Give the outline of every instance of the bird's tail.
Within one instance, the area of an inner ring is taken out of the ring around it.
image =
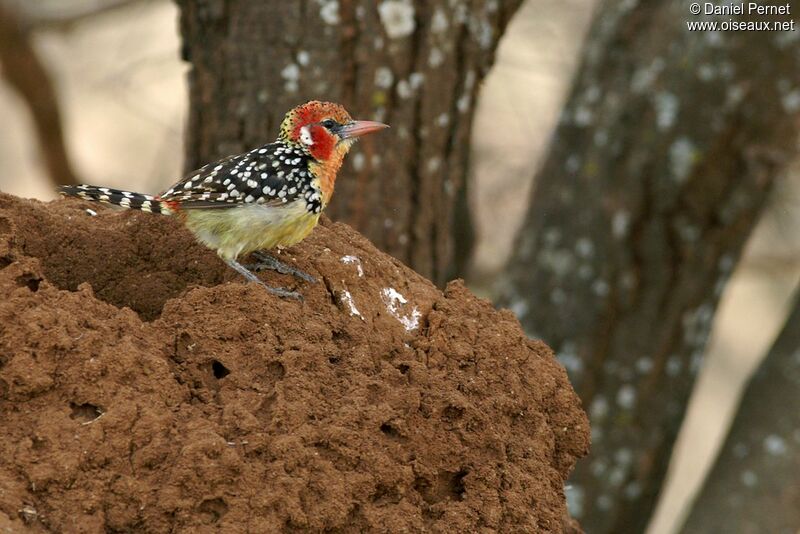
[[[107,204],[120,206],[124,208],[144,211],[159,214],[170,215],[175,212],[167,203],[156,198],[150,195],[102,187],[87,185],[80,185],[74,186],[71,185],[67,186],[60,186],[58,189],[59,193],[66,196],[78,197],[85,200],[96,201]]]

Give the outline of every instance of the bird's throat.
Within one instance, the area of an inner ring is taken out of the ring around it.
[[[343,142],[336,145],[331,152],[327,160],[312,162],[310,165],[312,172],[319,180],[319,186],[322,193],[322,199],[323,207],[327,205],[334,191],[337,174],[341,167],[345,156],[350,149],[351,143]]]

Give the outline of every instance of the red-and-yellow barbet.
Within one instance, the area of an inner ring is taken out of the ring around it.
[[[312,101],[290,110],[282,121],[277,141],[203,166],[161,194],[155,196],[90,185],[64,186],[58,190],[62,194],[153,213],[177,216],[201,243],[214,250],[227,264],[249,280],[261,284],[277,296],[300,298],[299,294],[280,288],[269,287],[237,260],[251,253],[259,262],[253,269],[269,268],[314,282],[310,275],[284,264],[264,252],[277,247],[289,247],[303,240],[317,224],[322,211],[330,201],[343,159],[358,137],[389,126],[375,121],[353,120],[343,107],[335,103]]]

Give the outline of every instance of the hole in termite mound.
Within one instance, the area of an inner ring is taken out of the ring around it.
[[[101,408],[95,405],[88,403],[80,404],[74,403],[70,403],[71,412],[69,417],[72,419],[84,423],[88,423],[95,420],[103,414],[103,412]]]
[[[217,360],[212,360],[211,366],[212,372],[215,378],[220,379],[224,378],[230,374],[231,372],[224,364]]]

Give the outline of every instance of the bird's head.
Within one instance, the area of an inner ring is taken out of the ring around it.
[[[311,101],[294,108],[288,112],[281,124],[279,139],[288,143],[304,146],[315,159],[320,162],[326,162],[333,158],[337,159],[343,157],[357,138],[363,135],[383,129],[389,126],[376,121],[353,120],[347,111],[339,104],[317,101]]]

